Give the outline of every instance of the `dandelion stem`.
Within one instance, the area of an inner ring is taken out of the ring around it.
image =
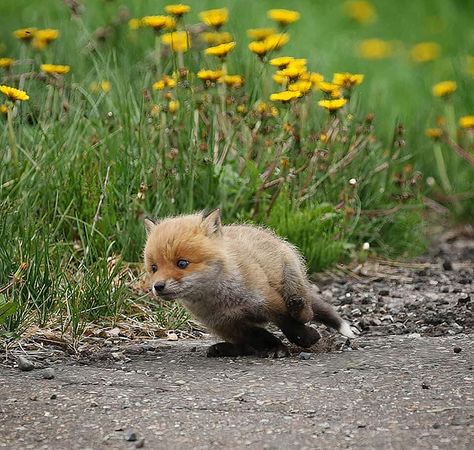
[[[456,126],[455,113],[454,106],[450,98],[445,103],[445,109],[446,123],[448,134],[451,139],[455,140],[456,136]]]
[[[13,125],[13,116],[14,112],[13,107],[8,107],[7,117],[8,125],[10,150],[11,152],[11,159],[15,164],[18,160],[18,156],[16,139],[14,130]]]
[[[184,56],[183,52],[177,52],[178,70],[185,67],[184,64]]]
[[[157,76],[161,76],[161,42],[160,37],[157,33],[155,36],[155,53],[157,72]]]
[[[434,154],[442,186],[446,193],[450,193],[452,191],[452,187],[448,176],[446,167],[440,143],[436,142],[434,145]]]

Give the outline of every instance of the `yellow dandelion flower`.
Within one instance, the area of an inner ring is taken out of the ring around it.
[[[191,44],[190,40],[190,36],[188,32],[184,31],[178,31],[164,34],[161,38],[162,42],[167,45],[171,48],[173,52],[183,53],[189,50]]]
[[[226,43],[211,47],[205,49],[205,54],[210,55],[217,56],[221,58],[224,58],[235,48],[236,44],[235,42],[228,42],[230,43]]]
[[[112,87],[110,82],[106,80],[102,80],[102,81],[90,83],[89,88],[91,92],[95,93],[100,92],[107,93],[111,90],[111,86]]]
[[[295,22],[299,20],[300,16],[299,12],[290,10],[282,9],[272,9],[267,12],[267,16],[272,20],[276,22],[281,26],[285,26]]]
[[[307,59],[305,58],[296,58],[289,62],[289,66],[301,67],[306,68],[307,63]]]
[[[202,80],[205,81],[215,82],[224,75],[223,71],[221,70],[203,70],[205,69],[201,70],[197,73],[197,77]]]
[[[37,30],[34,34],[34,38],[40,41],[44,41],[48,44],[53,41],[57,39],[59,36],[59,30],[55,29],[39,29],[41,30]]]
[[[376,18],[376,12],[374,6],[367,1],[361,0],[359,1],[346,1],[344,4],[344,10],[347,16],[360,23],[365,24],[373,22]]]
[[[303,94],[303,95],[307,93],[311,90],[312,86],[312,85],[311,81],[299,80],[295,82],[288,85],[288,90],[291,91],[297,91]]]
[[[284,33],[272,35],[261,41],[253,41],[249,43],[248,47],[250,51],[256,54],[261,58],[262,58],[268,53],[272,51],[280,49],[284,45],[289,41],[289,36]]]
[[[142,26],[148,27],[153,29],[154,31],[158,32],[165,29],[168,30],[174,30],[176,27],[176,22],[174,18],[170,16],[162,15],[158,15],[154,16],[146,16],[141,19]]]
[[[279,68],[279,69],[283,69],[287,67],[294,58],[289,56],[284,56],[280,57],[274,58],[270,60],[270,64]]]
[[[263,41],[267,46],[270,52],[271,51],[277,50],[284,46],[289,40],[290,39],[288,34],[284,33],[278,33],[280,34],[275,34],[268,37]]]
[[[347,73],[335,73],[333,76],[333,84],[349,89],[356,85],[360,85],[364,79],[364,74],[354,74],[346,72]]]
[[[247,32],[247,36],[251,39],[256,41],[260,41],[265,39],[270,36],[276,33],[276,30],[273,28],[256,28],[252,29],[248,29]]]
[[[41,71],[45,73],[63,75],[63,74],[67,74],[70,70],[70,66],[68,65],[63,65],[45,64],[41,64],[40,67]]]
[[[266,41],[253,41],[248,44],[248,46],[249,50],[253,53],[257,54],[259,57],[263,58],[270,50],[268,46],[265,42]]]
[[[423,63],[435,60],[439,57],[441,53],[441,49],[440,45],[434,42],[424,42],[414,45],[410,51],[410,55],[413,61],[419,63]]]
[[[285,85],[289,81],[287,77],[281,75],[277,73],[273,75],[272,78],[274,82],[280,85]]]
[[[24,41],[30,41],[34,36],[37,29],[32,27],[27,27],[29,28],[25,28],[19,29],[14,31],[13,34],[17,39]]]
[[[462,128],[466,129],[470,129],[474,128],[474,115],[469,115],[467,116],[462,116],[459,120],[459,126]]]
[[[233,41],[234,40],[232,34],[228,32],[205,32],[200,34],[200,38],[205,42],[210,45],[216,46],[222,44],[228,43]]]
[[[0,104],[0,113],[3,114],[8,114],[8,111],[9,109],[7,104]]]
[[[136,18],[131,18],[128,22],[128,26],[130,30],[136,30],[140,28],[142,24],[142,22],[140,19]]]
[[[253,108],[255,112],[256,112],[261,115],[267,117],[277,117],[279,114],[278,110],[276,107],[265,102],[260,101],[255,104]]]
[[[357,52],[359,56],[365,59],[382,59],[390,57],[393,53],[393,45],[389,42],[384,40],[378,39],[368,39],[360,42],[357,47]]]
[[[337,92],[341,91],[340,90],[340,86],[337,85],[333,83],[323,81],[319,81],[321,82],[316,83],[316,87],[323,92],[327,94],[331,94],[336,91]]]
[[[244,84],[244,78],[240,75],[225,75],[219,79],[219,82],[223,83],[230,87],[237,88],[242,87]]]
[[[9,100],[14,101],[24,101],[29,99],[29,97],[25,91],[14,88],[9,86],[4,85],[0,85],[0,92],[4,94]]]
[[[443,130],[440,128],[429,128],[425,130],[425,134],[426,136],[436,140],[441,138],[443,135]]]
[[[291,80],[293,80],[299,78],[305,71],[305,67],[296,66],[290,65],[287,66],[287,67],[283,69],[278,71],[277,74],[281,76],[286,77]]]
[[[14,59],[6,57],[2,58],[0,58],[0,68],[9,68],[13,65],[14,61]]]
[[[187,5],[183,4],[172,4],[174,5],[169,5],[165,6],[165,12],[169,14],[173,15],[177,17],[181,17],[185,14],[189,13],[191,11],[191,7]]]
[[[168,104],[168,111],[174,114],[174,113],[178,111],[180,104],[178,100],[170,100]]]
[[[59,36],[59,31],[55,29],[43,29],[35,31],[33,41],[32,39],[31,45],[38,50],[42,50],[46,48],[52,41],[56,40]]]
[[[281,91],[283,92],[274,93],[270,95],[270,100],[273,101],[283,102],[284,103],[289,102],[298,98],[302,96],[302,93],[298,91]]]
[[[227,8],[222,8],[218,9],[213,9],[200,12],[199,16],[204,23],[208,26],[218,29],[228,21],[229,13]]]
[[[176,87],[177,82],[174,78],[167,76],[169,75],[164,75],[161,79],[156,82],[152,86],[154,90],[162,90],[166,88],[172,88]]]
[[[239,104],[236,109],[238,113],[245,114],[247,111],[247,106],[244,104]]]
[[[317,87],[317,86],[319,83],[324,81],[324,77],[322,74],[315,72],[311,72],[309,75],[309,80],[312,83],[313,87]]]
[[[344,106],[347,102],[347,100],[343,98],[337,98],[339,99],[323,100],[318,101],[318,105],[326,109],[331,112],[332,112],[336,111]]]
[[[448,96],[452,94],[456,91],[457,87],[457,83],[453,81],[449,80],[447,81],[443,81],[436,84],[432,86],[432,92],[433,96],[438,97],[444,97]]]

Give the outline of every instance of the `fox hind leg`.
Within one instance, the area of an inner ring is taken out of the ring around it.
[[[291,264],[286,264],[283,269],[282,291],[281,294],[285,304],[288,314],[297,321],[304,324],[312,320],[314,314],[310,297],[308,290],[308,283],[305,275],[298,266],[295,267]]]
[[[348,323],[342,319],[332,306],[322,300],[319,295],[315,286],[308,281],[305,274],[300,266],[289,263],[284,266],[283,273],[282,297],[289,316],[299,322],[304,324],[313,320],[318,321],[336,330],[343,335],[350,338],[355,338],[354,333]],[[299,328],[294,323],[289,329],[290,335],[294,332],[297,339],[308,339],[307,334],[313,332],[304,331],[304,328]]]
[[[341,334],[349,338],[354,338],[356,337],[349,324],[344,320],[340,316],[332,306],[322,300],[314,285],[311,287],[309,298],[311,303],[314,316],[313,317],[314,320],[322,323],[336,330]]]

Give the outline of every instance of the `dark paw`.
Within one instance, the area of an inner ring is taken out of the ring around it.
[[[292,342],[297,345],[304,348],[308,348],[318,342],[321,337],[320,333],[315,329],[305,325],[304,329],[300,330],[296,333]]]
[[[241,355],[241,353],[238,347],[231,343],[225,342],[221,342],[210,346],[207,351],[207,357],[233,357]]]
[[[275,359],[282,358],[290,356],[290,353],[286,346],[282,345],[277,347],[258,351],[257,356],[261,357],[262,358],[271,358]]]

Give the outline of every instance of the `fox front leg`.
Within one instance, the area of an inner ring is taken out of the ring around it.
[[[278,319],[277,324],[281,330],[290,342],[294,344],[304,348],[308,348],[318,342],[321,336],[317,330],[309,326],[303,324],[296,320],[292,317],[288,316],[283,316]]]
[[[281,358],[289,355],[288,349],[278,338],[264,328],[253,326],[244,326],[239,328],[238,336],[234,338],[235,343],[227,342],[223,342],[212,345],[208,350],[207,357],[215,357],[255,355],[262,357],[266,357]]]

